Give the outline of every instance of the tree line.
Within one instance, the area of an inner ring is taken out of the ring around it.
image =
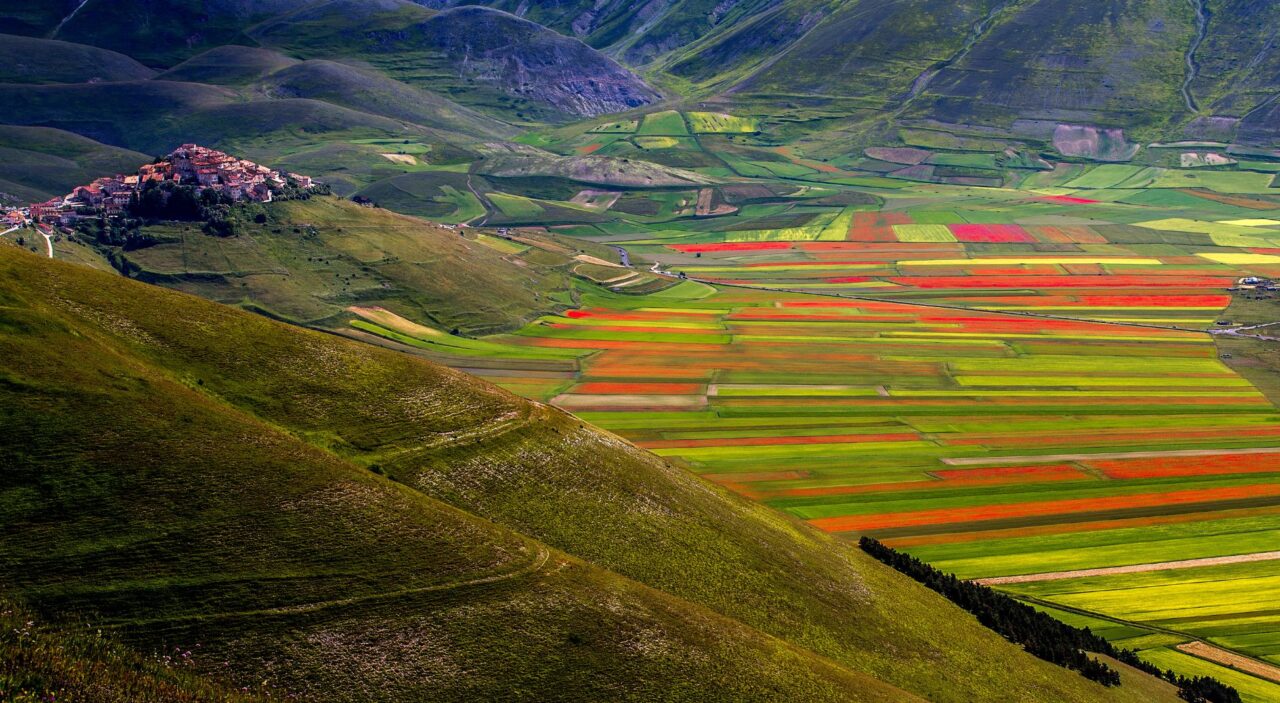
[[[1186,677],[1143,661],[1133,650],[1117,647],[1088,628],[1079,628],[1062,623],[1049,615],[987,586],[960,579],[937,569],[913,556],[900,552],[870,537],[863,536],[858,544],[866,553],[928,587],[977,617],[980,623],[1039,658],[1075,671],[1105,686],[1121,685],[1117,670],[1085,653],[1102,654],[1169,682],[1177,687],[1181,698],[1191,703],[1241,703],[1240,695],[1234,688],[1208,676]]]

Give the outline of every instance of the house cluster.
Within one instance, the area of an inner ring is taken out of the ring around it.
[[[1260,290],[1274,292],[1280,289],[1274,281],[1254,276],[1247,276],[1238,280],[1234,286],[1227,289],[1232,292],[1243,291],[1253,291]]]
[[[116,216],[123,214],[133,195],[151,183],[169,182],[194,187],[199,194],[206,190],[213,190],[233,201],[250,201],[267,202],[290,181],[305,189],[313,186],[311,177],[273,170],[248,160],[240,159],[220,151],[192,144],[184,144],[160,161],[142,166],[135,174],[122,174],[98,179],[87,185],[77,187],[64,197],[30,205],[26,210],[25,218],[36,224],[69,226],[88,213]],[[4,214],[15,219],[23,216],[21,210]]]

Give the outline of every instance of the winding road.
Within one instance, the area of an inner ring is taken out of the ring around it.
[[[1195,55],[1206,37],[1209,18],[1208,12],[1205,6],[1205,0],[1188,0],[1196,14],[1195,34],[1185,55],[1185,61],[1187,69],[1181,88],[1181,92],[1188,111],[1194,114],[1199,111],[1197,103],[1191,91],[1192,84],[1198,76],[1199,68]]]
[[[52,38],[56,38],[58,34],[66,23],[73,19],[85,5],[87,5],[90,0],[82,0],[73,11],[61,20],[48,37]]]

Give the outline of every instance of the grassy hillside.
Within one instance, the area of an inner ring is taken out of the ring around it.
[[[264,78],[256,87],[273,98],[303,98],[319,100],[349,108],[425,126],[448,130],[462,134],[492,138],[513,137],[518,131],[509,125],[461,106],[436,94],[386,77],[381,74],[330,61],[313,60],[286,67]]]
[[[180,652],[163,656],[146,657],[120,643],[117,639],[80,623],[52,626],[25,609],[10,602],[2,602],[0,606],[0,698],[17,703],[53,700],[70,700],[97,703],[194,703],[198,701],[221,701],[227,703],[256,703],[274,699],[267,690],[237,691],[218,681],[200,677],[186,666],[172,666],[173,661],[187,662]]]
[[[192,142],[228,148],[260,145],[278,149],[291,145],[355,135],[420,137],[429,133],[424,128],[315,100],[291,99],[246,102],[229,89],[202,84],[154,81],[37,86],[0,86],[0,99],[11,106],[6,119],[12,124],[50,126],[75,132],[102,142],[150,153],[166,153],[181,143]],[[90,104],[95,108],[89,112],[83,107]]]
[[[1195,32],[1191,3],[1162,0],[1130,0],[1112,4],[1077,3],[1066,0],[1044,0],[1020,4],[996,17],[968,51],[944,68],[929,85],[922,100],[929,116],[948,122],[1011,124],[1014,119],[1042,119],[1112,125],[1126,128],[1159,127],[1189,115],[1179,90],[1187,69],[1182,60]],[[1077,82],[1072,78],[1083,75],[1091,78]]]
[[[176,655],[184,668],[242,685],[266,685],[273,693],[317,700],[473,700],[511,697],[631,700],[910,700],[905,694],[692,604],[600,569],[361,468],[259,418],[252,405],[275,402],[217,369],[228,353],[267,367],[294,366],[316,381],[335,374],[357,389],[403,399],[418,408],[415,422],[445,441],[484,441],[473,432],[503,410],[552,425],[565,422],[471,379],[400,355],[286,327],[195,299],[4,248],[0,255],[3,278],[1,410],[7,428],[27,439],[0,449],[7,470],[0,505],[6,525],[21,526],[22,539],[0,539],[4,587],[49,617],[91,613],[96,627],[124,637],[141,651]]]
[[[162,224],[143,229],[158,245],[115,253],[133,276],[233,305],[238,304],[302,324],[345,326],[347,306],[368,305],[387,307],[406,317],[446,331],[456,329],[465,334],[482,334],[515,328],[541,315],[571,305],[569,276],[575,250],[548,243],[549,250],[536,248],[514,253],[492,247],[484,240],[384,210],[364,208],[338,198],[316,197],[306,201],[281,202],[240,211],[236,237],[222,238],[204,233],[196,223]],[[253,221],[256,214],[264,215],[263,223]]]
[[[709,35],[734,26],[739,22],[769,8],[773,4],[765,0],[750,0],[726,3],[719,0],[658,0],[639,4],[622,0],[563,0],[558,2],[530,4],[512,0],[493,0],[482,4],[521,15],[567,35],[579,37],[585,42],[614,56],[619,56],[632,65],[641,65]],[[461,0],[429,0],[423,4],[433,7],[449,7],[472,4]]]
[[[919,586],[873,562],[850,545],[739,499],[546,406],[537,406],[406,356],[339,342],[131,283],[8,254],[13,281],[36,287],[14,310],[45,300],[67,300],[79,319],[91,318],[131,340],[129,344],[197,396],[235,407],[328,453],[303,455],[310,461],[331,457],[371,467],[411,488],[534,537],[571,554],[811,650],[850,670],[865,672],[930,700],[1117,701],[1157,700],[1140,680],[1112,691],[1023,654]],[[282,595],[225,583],[180,599],[167,587],[149,595],[151,618],[189,616],[199,603],[226,609],[236,597],[267,601]],[[102,603],[102,594],[26,585],[26,594],[58,595],[58,607],[87,602],[128,615],[129,592]],[[135,451],[130,466],[161,472],[148,457],[186,457],[223,444],[213,440],[185,453],[180,439],[153,450]],[[11,324],[10,344],[70,323],[24,318]],[[34,445],[20,460],[60,455],[54,446],[98,446],[103,441],[79,437]],[[121,392],[156,394],[161,379],[140,383],[116,372]],[[296,598],[314,599],[328,584],[280,584]],[[63,345],[64,353],[39,364],[56,366],[54,378],[70,373],[62,365],[79,354]],[[145,422],[119,440],[128,443],[171,434],[147,431]],[[49,566],[21,571],[44,578],[70,573]],[[395,543],[380,541],[368,559],[375,563]],[[187,413],[189,427],[205,427],[213,418]],[[103,372],[90,367],[78,367],[76,377],[98,378]],[[98,405],[70,395],[89,418]],[[135,404],[171,416],[180,414],[151,402]],[[403,559],[383,565],[402,579]],[[155,546],[122,538],[117,543],[147,550]],[[29,360],[33,355],[17,349],[2,358]],[[220,467],[246,460],[214,456]],[[380,578],[365,577],[361,589],[375,588]],[[412,580],[429,580],[436,571],[427,568]],[[68,423],[79,433],[98,423]],[[192,483],[210,480],[188,468]],[[98,352],[91,355],[105,364],[115,357]],[[202,536],[189,550],[210,548]],[[314,533],[301,529],[295,539],[312,539]],[[135,560],[106,561],[122,569]],[[227,539],[220,527],[207,540]],[[208,571],[227,567],[221,556]],[[61,417],[56,412],[19,417]],[[321,548],[338,537],[319,537]]]
[[[169,67],[213,47],[225,44],[251,44],[243,32],[246,27],[283,12],[310,4],[315,0],[259,0],[251,3],[241,0],[185,0],[178,2],[154,2],[150,0],[88,0],[78,12],[61,26],[54,38],[93,45],[125,53],[152,67]]]
[[[85,45],[4,34],[0,34],[0,83],[76,83],[94,81],[124,81],[150,78],[155,72],[125,55]]]
[[[151,160],[146,154],[108,146],[78,135],[54,129],[39,127],[0,126],[0,191],[10,195],[15,202],[21,204],[36,202],[67,193],[73,188],[103,175],[136,170],[138,166]]]
[[[6,29],[7,33],[29,36],[44,36],[51,32],[65,16],[73,10],[78,3],[77,0],[14,0],[5,4],[4,17],[7,23]]]
[[[287,67],[297,64],[298,60],[268,49],[236,45],[226,45],[211,49],[174,66],[157,76],[162,80],[232,86],[249,84]]]

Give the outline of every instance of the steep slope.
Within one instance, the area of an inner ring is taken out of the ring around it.
[[[1174,0],[1130,0],[1108,3],[1080,3],[1067,0],[1038,0],[1013,7],[983,35],[965,55],[944,69],[928,87],[924,111],[936,119],[961,123],[978,122],[1008,126],[1015,119],[1065,120],[1130,128],[1161,125],[1188,115],[1180,91],[1186,68],[1183,54],[1192,41],[1194,21],[1191,4]]]
[[[140,80],[152,77],[155,72],[125,55],[85,45],[4,34],[0,34],[0,83],[72,83]]]
[[[714,32],[719,31],[774,4],[777,0],[654,0],[638,3],[621,0],[561,0],[533,4],[516,0],[494,0],[484,4],[522,16],[568,35],[580,37],[590,45],[622,58],[633,65],[641,65]],[[423,0],[422,5],[438,8],[475,4],[460,0]]]
[[[888,103],[908,92],[915,77],[960,50],[965,40],[964,29],[992,11],[998,0],[960,4],[917,0],[905,3],[874,0],[844,4],[816,25],[814,15],[826,8],[795,5],[789,12],[806,11],[791,33],[805,31],[779,58],[734,87],[734,93],[773,92],[842,96],[872,96]]]
[[[1191,5],[1173,0],[1127,0],[1109,3],[1075,3],[1064,0],[984,0],[967,4],[934,0],[858,0],[836,4],[807,0],[788,0],[716,36],[672,54],[662,62],[673,75],[742,99],[759,98],[766,110],[770,100],[813,98],[811,105],[828,104],[893,111],[909,108],[908,115],[959,124],[985,124],[1009,129],[1016,120],[1062,120],[1130,127],[1160,127],[1188,116],[1180,91],[1185,72],[1184,55],[1193,39],[1195,19]]]
[[[1208,17],[1204,39],[1195,52],[1196,75],[1189,87],[1196,100],[1219,115],[1239,118],[1273,97],[1280,88],[1280,48],[1277,44],[1277,31],[1280,27],[1280,6],[1264,0],[1221,0],[1202,3]]]
[[[264,703],[272,699],[255,691],[234,691],[225,685],[202,678],[186,668],[168,666],[161,657],[145,657],[116,640],[80,623],[52,627],[26,610],[10,602],[0,602],[0,693],[9,701],[37,701],[54,699],[82,701],[89,703],[195,703],[199,701],[220,701],[224,703]]]
[[[116,310],[102,322],[132,336],[151,359],[199,390],[347,460],[377,469],[402,484],[519,531],[579,557],[818,653],[847,669],[865,672],[932,701],[1160,701],[1139,683],[1109,690],[1021,652],[929,592],[868,558],[853,546],[729,494],[554,409],[529,403],[401,355],[284,331],[277,324],[228,311],[215,316],[204,302],[147,292],[133,284],[94,279],[85,291],[53,276],[60,289],[38,291],[39,299],[72,300],[83,308]],[[200,326],[174,325],[180,320],[201,320]],[[23,279],[50,280],[41,270]]]
[[[336,0],[287,15],[254,28],[251,33],[260,42],[285,49],[291,54],[315,58],[358,58],[405,82],[418,84],[473,105],[515,112],[516,117],[563,118],[567,116],[593,116],[651,104],[659,95],[633,73],[583,43],[507,13],[480,7],[466,7],[435,13],[404,1],[402,6],[370,13],[352,7],[353,0]]]
[[[561,419],[466,377],[398,355],[287,327],[191,298],[5,248],[0,251],[0,399],[5,428],[25,440],[0,447],[0,514],[11,529],[0,542],[2,586],[50,616],[93,612],[96,627],[121,634],[143,651],[165,647],[191,671],[285,695],[326,701],[527,699],[902,701],[912,697],[704,609],[612,574],[351,464],[259,419],[251,410],[257,402],[293,404],[287,396],[267,399],[218,369],[230,354],[268,371],[296,367],[314,381],[333,374],[345,378],[353,391],[399,399],[415,407],[414,422],[445,444],[481,442],[476,422],[563,424]]]
[[[0,191],[11,197],[0,196],[0,201],[8,199],[20,204],[36,202],[67,193],[77,185],[82,185],[104,175],[134,170],[152,158],[142,153],[105,145],[75,134],[54,129],[38,127],[0,126]]]

